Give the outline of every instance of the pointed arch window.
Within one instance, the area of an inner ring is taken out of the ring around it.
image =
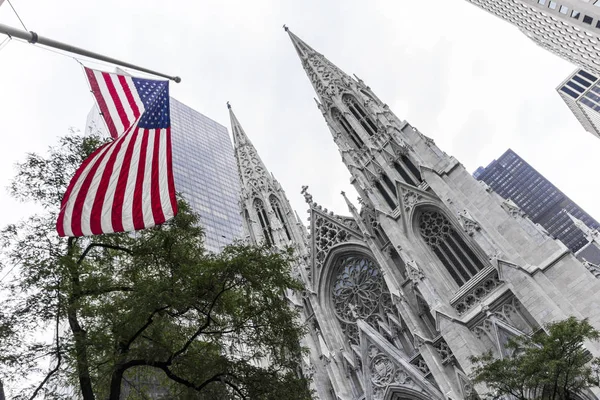
[[[344,132],[352,141],[358,150],[364,146],[364,143],[357,132],[354,129],[343,114],[337,109],[333,108],[332,111],[332,116],[339,126]]]
[[[414,164],[406,155],[401,155],[401,159],[394,163],[394,167],[406,183],[410,184],[414,186],[418,186],[422,182],[422,178],[418,168]]]
[[[267,213],[262,200],[258,199],[254,199],[254,206],[259,219],[264,238],[269,246],[272,246],[274,243],[272,232]]]
[[[419,317],[427,329],[429,333],[432,338],[440,335],[436,328],[436,323],[435,319],[431,313],[430,308],[420,293],[415,293],[417,301],[417,309]]]
[[[396,208],[396,204],[388,192],[383,186],[380,181],[376,181],[375,184],[376,189],[380,192],[388,206],[389,206],[392,211]]]
[[[395,185],[393,183],[387,175],[388,174],[382,173],[381,172],[381,177],[385,184],[389,190],[392,195],[393,193],[393,197],[397,197],[397,193]]]
[[[348,109],[364,129],[367,133],[371,136],[375,135],[378,131],[376,123],[374,121],[361,104],[357,101],[355,97],[346,94],[342,97],[343,102],[347,107]]]
[[[282,225],[287,236],[288,240],[292,240],[291,234],[288,225],[287,221],[283,214],[279,200],[273,195],[271,195],[269,199],[270,201],[271,206],[274,211],[277,218]]]
[[[444,214],[436,210],[428,210],[421,213],[418,217],[418,229],[422,238],[425,242],[435,254],[459,286],[463,285],[481,270],[486,267],[479,258],[461,236],[454,228],[451,223]]]
[[[406,265],[396,250],[397,249],[391,248],[390,256],[392,261],[400,273],[403,279],[407,279]]]

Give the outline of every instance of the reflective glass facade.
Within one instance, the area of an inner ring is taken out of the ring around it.
[[[600,85],[597,77],[583,70],[578,69],[567,78],[557,89],[558,93],[582,125],[587,131],[600,137]]]
[[[577,228],[564,210],[582,221],[588,226],[594,229],[600,228],[600,224],[513,151],[509,149],[499,158],[493,161],[485,168],[479,167],[473,175],[477,179],[485,182],[501,196],[514,202],[525,212],[532,221],[540,224],[553,236],[561,241],[574,252],[583,247],[588,241],[581,230]]]
[[[201,224],[205,231],[205,244],[208,251],[217,252],[237,238],[242,237],[242,223],[238,201],[240,193],[239,180],[233,148],[227,129],[223,126],[171,97],[170,101],[171,113],[173,166],[176,191],[182,194],[193,210],[200,215]],[[87,117],[86,132],[99,131],[107,131],[95,106]]]
[[[526,35],[537,44],[588,71],[600,75],[600,3],[594,0],[466,0],[515,25]]]
[[[175,186],[177,191],[182,194],[196,212],[200,214],[201,222],[205,230],[205,243],[208,250],[218,252],[223,247],[242,235],[242,223],[238,201],[240,193],[239,181],[232,143],[226,128],[216,122],[171,97],[172,150]]]

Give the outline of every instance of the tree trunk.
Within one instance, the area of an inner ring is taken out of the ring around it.
[[[86,333],[79,323],[77,315],[77,303],[81,296],[81,291],[80,278],[78,268],[72,257],[73,245],[73,241],[70,237],[68,247],[68,253],[66,261],[68,268],[72,287],[68,297],[67,315],[70,327],[74,337],[77,373],[83,400],[95,400],[89,369],[87,353],[87,342]]]
[[[110,385],[109,400],[120,400],[121,393],[122,381],[124,370],[119,366],[113,373],[111,379]]]

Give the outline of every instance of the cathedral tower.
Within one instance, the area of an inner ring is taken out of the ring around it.
[[[243,228],[246,241],[252,244],[266,244],[282,250],[291,247],[295,249],[297,260],[292,267],[294,276],[305,283],[309,280],[307,237],[306,227],[301,223],[297,215],[292,209],[283,189],[276,179],[268,171],[228,103],[234,144],[234,149],[241,184],[240,209],[243,221]],[[296,293],[290,291],[285,294],[291,305],[299,310],[302,320],[311,327],[310,332],[302,341],[302,346],[311,350],[310,354],[303,357],[303,373],[314,378],[312,388],[320,399],[336,399],[331,396],[332,391],[327,372],[321,362],[323,351],[326,347],[324,339],[318,328],[311,304],[311,297],[308,291]]]
[[[229,103],[228,103],[235,154],[241,186],[241,194],[240,203],[242,215],[244,232],[249,242],[255,244],[264,243],[282,248],[294,244],[298,245],[304,243],[305,229],[298,221],[278,181],[268,171],[235,115]]]
[[[587,319],[596,329],[600,329],[600,281],[560,242],[549,236],[543,228],[532,222],[511,200],[504,200],[483,183],[474,179],[457,160],[440,150],[432,140],[395,115],[362,80],[351,78],[286,28],[304,69],[318,96],[318,104],[359,195],[360,211],[346,198],[351,217],[338,216],[319,206],[305,188],[303,192],[309,206],[310,219],[309,253],[303,274],[307,288],[305,307],[310,307],[314,339],[312,359],[315,381],[325,399],[466,399],[477,394],[467,378],[472,369],[469,358],[490,351],[498,357],[510,355],[505,346],[510,337],[530,334],[543,328],[546,323],[574,316]],[[591,343],[587,349],[595,356],[600,356],[600,347]],[[257,224],[254,235],[261,232]]]

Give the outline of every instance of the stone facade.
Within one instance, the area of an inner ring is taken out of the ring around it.
[[[291,39],[319,99],[318,105],[352,177],[352,182],[359,194],[360,211],[347,199],[350,216],[340,216],[317,204],[305,186],[302,191],[308,204],[310,219],[309,233],[293,211],[279,183],[269,173],[231,110],[231,121],[242,188],[241,206],[247,240],[254,243],[266,241],[277,247],[293,245],[300,256],[293,273],[307,285],[304,293],[288,293],[291,304],[299,309],[310,330],[303,343],[311,351],[304,361],[304,374],[312,376],[315,393],[323,400],[473,399],[485,388],[473,387],[468,378],[472,368],[468,358],[490,350],[500,358],[509,355],[505,345],[512,336],[529,334],[543,328],[544,324],[571,316],[586,318],[600,330],[600,279],[564,246],[527,218],[514,203],[505,201],[472,177],[458,161],[440,150],[432,140],[405,121],[400,120],[361,80],[351,78],[288,30]],[[600,357],[600,346],[590,343],[589,352]]]

